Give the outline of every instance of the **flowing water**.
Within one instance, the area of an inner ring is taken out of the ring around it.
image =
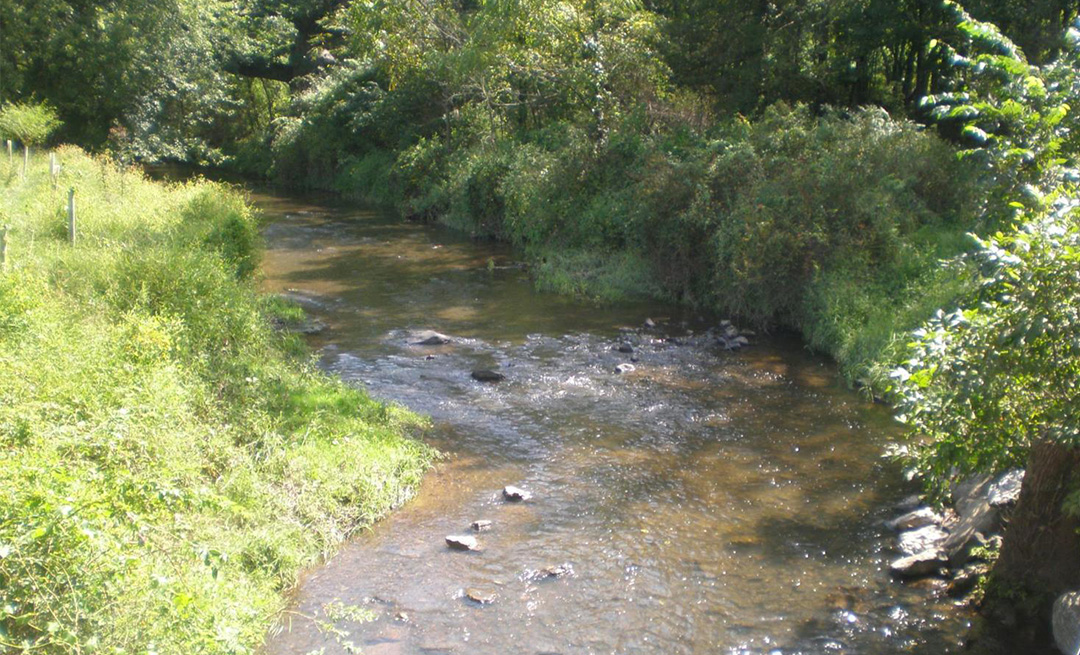
[[[325,369],[367,388],[371,394],[434,417],[427,440],[446,454],[412,502],[344,546],[338,554],[302,578],[289,613],[265,647],[270,655],[362,653],[941,653],[956,650],[969,615],[921,586],[894,582],[886,570],[895,539],[881,524],[912,489],[881,452],[899,433],[887,412],[841,387],[831,366],[790,339],[755,337],[752,348],[728,353],[704,332],[719,322],[668,307],[635,303],[600,307],[534,291],[512,250],[330,201],[255,194],[268,221],[264,288],[293,297],[330,328],[311,339]],[[491,520],[478,552],[454,552],[443,541],[449,534],[469,534],[473,520]],[[455,338],[445,346],[412,346],[411,330],[435,329]],[[506,503],[500,490],[511,483],[535,494],[527,503]],[[470,379],[473,368],[497,369],[507,377],[495,385]],[[617,376],[613,367],[635,356],[636,372]],[[494,601],[481,605],[465,595],[469,589]],[[613,349],[624,341],[634,345],[632,356]],[[544,575],[547,566],[562,566],[560,577]],[[657,329],[641,329],[647,316],[658,321]]]

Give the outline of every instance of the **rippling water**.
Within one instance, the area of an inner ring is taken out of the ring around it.
[[[831,366],[788,340],[756,338],[752,348],[727,353],[705,332],[718,322],[669,307],[641,304],[598,307],[534,291],[508,249],[369,211],[294,198],[255,195],[268,218],[265,288],[293,296],[331,328],[313,339],[324,367],[384,398],[433,416],[435,427],[426,438],[448,455],[427,478],[417,498],[302,578],[291,612],[267,644],[268,654],[369,653],[941,653],[955,650],[969,615],[923,588],[895,583],[884,569],[894,553],[892,536],[881,526],[899,500],[913,491],[880,453],[897,432],[886,411],[839,387]],[[452,552],[443,541],[447,534],[466,534],[475,519],[492,520],[479,552]],[[411,331],[432,328],[455,337],[451,345],[412,346]],[[506,483],[526,488],[535,495],[526,503],[506,503],[499,492]],[[471,380],[474,368],[494,368],[507,377],[495,385]],[[556,578],[535,574],[551,565],[566,565],[567,574]],[[636,357],[634,373],[616,376],[613,366]],[[467,588],[495,598],[484,606],[464,596]],[[634,345],[633,356],[613,349],[623,341]],[[646,316],[659,320],[654,331],[640,328]]]

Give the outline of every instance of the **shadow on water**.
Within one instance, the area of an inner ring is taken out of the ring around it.
[[[898,432],[887,412],[840,388],[830,366],[789,340],[760,338],[748,351],[725,352],[705,331],[715,323],[682,309],[639,303],[599,307],[535,292],[506,247],[469,241],[454,233],[332,203],[254,194],[268,219],[264,289],[293,297],[331,327],[312,339],[325,369],[434,418],[430,441],[450,456],[426,478],[417,498],[303,577],[282,628],[267,641],[269,654],[366,653],[954,653],[970,615],[921,589],[893,582],[885,571],[893,540],[881,525],[895,503],[912,490],[881,453]],[[477,554],[450,551],[443,537],[466,532],[477,518],[493,521]],[[411,330],[436,329],[455,338],[445,346],[413,346]],[[333,602],[371,609],[375,618],[364,623],[327,612]],[[504,503],[499,490],[508,483],[526,487],[536,495],[527,503]],[[479,383],[468,375],[476,367],[497,368],[507,379],[497,384]],[[617,376],[612,369],[633,357],[636,371]],[[646,316],[665,319],[657,330],[640,328]],[[465,597],[468,589],[495,600],[483,605]],[[545,576],[543,568],[557,565],[562,576]],[[629,341],[632,355],[612,348]]]

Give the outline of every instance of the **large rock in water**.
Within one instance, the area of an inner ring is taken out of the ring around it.
[[[890,570],[892,574],[901,577],[920,577],[933,574],[948,565],[948,559],[943,552],[931,549],[895,560],[890,563]]]
[[[423,330],[412,333],[410,340],[411,345],[422,345],[426,346],[443,345],[451,342],[452,340],[449,336],[430,330]]]
[[[464,550],[475,551],[480,549],[478,540],[474,537],[470,535],[450,535],[445,538],[447,545],[451,548],[459,550]]]
[[[526,501],[532,498],[532,494],[531,493],[523,489],[510,485],[503,488],[503,497],[509,501]]]
[[[906,555],[913,555],[929,551],[938,551],[950,534],[935,525],[929,525],[913,530],[906,531],[900,534],[898,548]]]
[[[1065,655],[1078,655],[1080,651],[1080,592],[1070,592],[1061,595],[1054,603],[1052,617],[1053,634],[1055,643],[1060,651]]]
[[[505,379],[505,375],[488,369],[479,369],[472,371],[471,376],[475,380],[483,382],[498,382]]]

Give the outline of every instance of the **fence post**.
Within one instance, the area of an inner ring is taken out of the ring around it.
[[[22,176],[25,179],[27,175],[27,171],[29,158],[29,146],[24,143],[24,156]]]
[[[74,245],[76,240],[76,219],[75,196],[75,188],[71,187],[69,190],[68,205],[68,223],[69,239],[71,244]]]
[[[6,225],[0,227],[0,272],[6,270],[6,262],[7,234],[9,227]]]
[[[50,153],[49,171],[52,181],[52,186],[54,190],[58,188],[59,177],[61,170],[60,164],[58,162],[55,153]]]

